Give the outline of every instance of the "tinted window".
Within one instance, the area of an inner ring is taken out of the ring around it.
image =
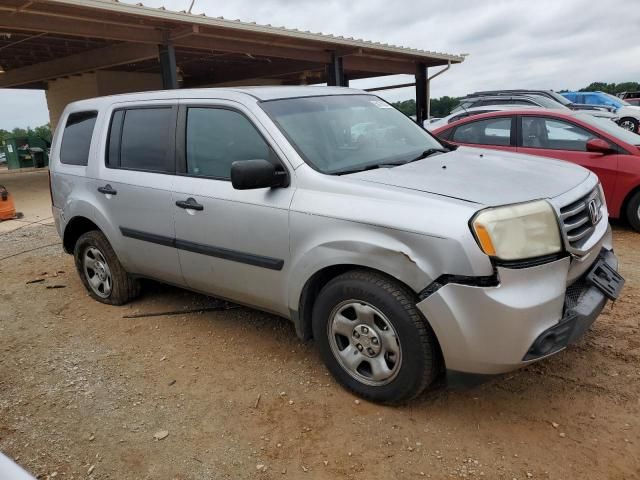
[[[63,134],[60,155],[60,161],[64,164],[87,166],[88,159],[92,136],[97,116],[97,112],[80,112],[70,114],[67,120]]]
[[[230,178],[231,164],[235,161],[258,159],[271,160],[270,149],[265,141],[247,118],[238,112],[224,109],[208,108],[189,108],[187,115],[186,150],[187,173],[191,175],[228,179]]]
[[[524,147],[578,151],[586,151],[586,143],[589,139],[597,137],[590,132],[569,122],[541,117],[522,116],[522,144]]]
[[[467,143],[485,145],[509,146],[511,135],[511,117],[500,117],[472,122],[457,127],[453,135],[452,141],[462,143]]]
[[[119,153],[116,146],[118,130],[117,121],[120,117],[116,111],[112,124],[108,156],[109,166],[119,165],[120,168],[148,171],[163,172],[174,172],[173,158],[174,114],[172,107],[132,109],[124,111],[124,118],[122,123],[121,140]]]

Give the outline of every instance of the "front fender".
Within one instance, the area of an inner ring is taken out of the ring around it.
[[[307,281],[315,274],[325,268],[338,265],[352,265],[378,270],[397,279],[408,286],[417,294],[442,274],[448,273],[464,275],[483,274],[491,274],[491,266],[488,259],[484,268],[472,264],[464,248],[463,240],[430,236],[324,217],[301,214],[292,214],[291,225],[291,241],[292,249],[288,299],[289,308],[294,312],[298,310],[300,298]]]

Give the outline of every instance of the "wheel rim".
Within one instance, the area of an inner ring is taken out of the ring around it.
[[[92,291],[101,298],[108,298],[112,290],[112,276],[107,262],[101,251],[95,247],[89,247],[84,251],[83,262],[83,268],[85,276]]]
[[[636,130],[636,126],[634,122],[630,120],[625,120],[620,123],[620,125],[621,127],[632,132],[635,132]]]
[[[368,385],[377,386],[388,384],[398,375],[402,360],[402,350],[396,331],[389,319],[379,310],[369,303],[357,300],[347,300],[336,306],[331,312],[327,326],[327,332],[331,349],[342,368],[351,376],[360,382]]]

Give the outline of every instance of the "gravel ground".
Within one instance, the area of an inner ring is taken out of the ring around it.
[[[300,343],[288,321],[245,308],[170,316],[122,318],[127,315],[218,305],[213,299],[153,283],[145,283],[142,298],[125,307],[107,307],[88,298],[74,270],[72,258],[63,253],[53,227],[34,225],[1,235],[0,249],[0,449],[40,478],[75,479],[363,478],[616,479],[640,478],[640,249],[640,235],[616,226],[615,239],[627,284],[621,298],[605,312],[582,340],[549,360],[493,380],[472,390],[456,391],[439,388],[402,408],[384,407],[358,400],[338,386],[323,367],[312,344]]]

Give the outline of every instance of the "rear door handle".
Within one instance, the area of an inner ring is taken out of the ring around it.
[[[176,206],[183,209],[188,209],[193,210],[200,211],[204,210],[204,206],[198,203],[197,202],[194,198],[189,198],[185,201],[176,201]]]
[[[111,187],[112,186],[108,184],[103,187],[99,187],[97,190],[101,193],[111,195],[116,195],[117,193],[117,191]]]

